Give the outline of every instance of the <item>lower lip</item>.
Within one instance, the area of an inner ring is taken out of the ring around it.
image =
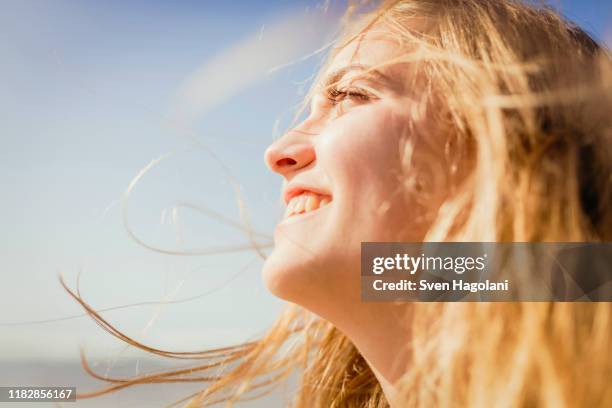
[[[323,207],[319,207],[318,209],[311,211],[290,216],[290,217],[285,218],[278,223],[278,226],[290,224],[311,218],[316,215],[320,213],[321,211],[325,211],[331,204],[331,202]]]

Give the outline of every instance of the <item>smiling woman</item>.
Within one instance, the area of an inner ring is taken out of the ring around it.
[[[610,342],[612,338],[612,303],[365,303],[360,298],[360,243],[366,241],[486,241],[491,242],[574,241],[608,241],[612,239],[612,120],[612,73],[610,53],[577,27],[550,9],[510,0],[400,0],[349,7],[344,35],[337,42],[305,102],[308,116],[269,147],[264,155],[268,167],[283,178],[286,213],[275,229],[275,248],[264,264],[263,277],[271,292],[292,304],[262,339],[233,347],[196,353],[174,353],[148,348],[117,332],[90,309],[92,315],[118,337],[155,354],[208,360],[193,368],[123,380],[95,395],[138,383],[194,381],[211,382],[187,404],[191,407],[209,405],[216,401],[238,402],[268,390],[296,370],[303,375],[293,404],[298,407],[359,407],[506,406],[568,407],[612,406]],[[222,374],[188,376],[224,367]]]

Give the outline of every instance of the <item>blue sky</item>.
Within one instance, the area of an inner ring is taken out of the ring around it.
[[[188,1],[57,1],[4,1],[0,7],[0,66],[2,131],[0,225],[1,264],[0,323],[47,319],[77,314],[81,311],[59,286],[56,275],[62,271],[72,285],[78,271],[82,271],[81,290],[96,308],[165,298],[181,299],[217,288],[255,258],[252,253],[205,257],[170,257],[141,248],[126,234],[118,201],[131,180],[150,161],[170,151],[178,152],[143,177],[129,200],[129,220],[135,234],[153,246],[185,249],[244,243],[244,237],[215,220],[183,209],[178,211],[178,227],[170,222],[172,204],[182,201],[204,205],[238,220],[235,196],[221,166],[195,145],[194,139],[211,149],[241,184],[255,229],[271,235],[279,211],[280,178],[269,173],[263,163],[263,150],[273,139],[275,129],[283,129],[319,59],[314,57],[268,74],[269,69],[313,52],[332,38],[337,13],[323,14],[319,3],[306,1],[244,1],[222,2]],[[175,349],[200,348],[242,340],[262,332],[274,319],[283,304],[265,292],[259,277],[260,260],[256,260],[225,287],[190,303],[128,309],[107,313],[109,319],[142,340]],[[77,358],[79,343],[96,355],[116,355],[121,348],[87,318],[54,323],[0,328],[0,358]],[[612,4],[604,1],[557,1],[564,13],[599,38],[612,39]],[[177,123],[174,113],[194,97],[200,106]],[[223,61],[234,61],[254,51],[260,58],[224,71]],[[202,75],[220,79],[203,83],[196,94],[185,94],[185,89],[194,89]],[[41,334],[49,339],[53,352],[39,348]]]

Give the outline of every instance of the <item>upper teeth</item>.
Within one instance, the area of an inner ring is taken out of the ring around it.
[[[303,193],[299,195],[292,198],[288,203],[287,208],[285,214],[285,218],[298,214],[307,212],[315,210],[326,205],[332,200],[327,196],[323,196],[310,192],[306,193]]]

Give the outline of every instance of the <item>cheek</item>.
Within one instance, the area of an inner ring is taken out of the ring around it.
[[[399,149],[401,136],[406,121],[399,117],[383,107],[377,108],[370,108],[365,106],[356,109],[337,119],[320,145],[319,158],[325,162],[325,166],[336,177],[342,176],[344,181],[352,185],[361,185],[364,177],[381,180],[381,176],[395,172],[399,169],[400,161]],[[382,178],[387,179],[388,175]]]
[[[343,235],[353,235],[356,241],[387,238],[380,235],[384,232],[390,232],[392,224],[399,223],[397,218],[405,215],[407,205],[399,191],[402,169],[400,149],[402,136],[406,128],[406,119],[381,105],[379,108],[365,107],[353,110],[337,120],[329,128],[319,146],[319,157],[322,166],[330,176],[341,212],[339,216]],[[355,231],[359,231],[359,236],[355,236]]]
[[[320,146],[320,158],[333,183],[342,212],[339,217],[340,233],[346,236],[354,236],[355,241],[372,240],[421,240],[450,187],[447,178],[448,166],[444,159],[443,145],[434,139],[435,130],[429,128],[427,123],[422,123],[413,130],[408,125],[408,119],[399,105],[391,107],[382,105],[375,107],[365,107],[353,110],[337,120],[330,128]]]

